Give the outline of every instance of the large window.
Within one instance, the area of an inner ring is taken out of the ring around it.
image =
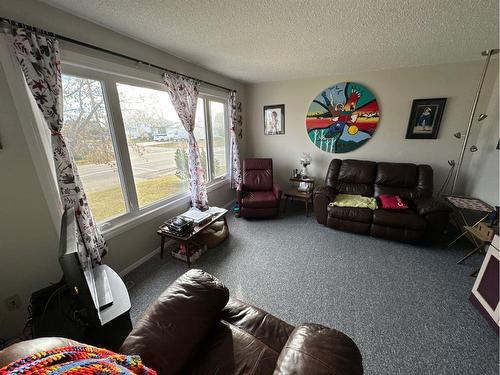
[[[210,107],[209,105],[213,139],[214,176],[217,177],[226,175],[227,170],[226,161],[226,138],[225,115],[225,106],[223,102],[215,101],[209,101]]]
[[[101,83],[94,80],[63,75],[62,79],[64,99],[64,121],[63,132],[76,163],[90,205],[94,216],[97,222],[126,213],[126,208],[117,167],[117,161],[111,135],[109,121]]]
[[[120,106],[127,138],[128,150],[130,157],[139,206],[142,207],[168,197],[171,197],[183,192],[188,188],[186,176],[181,176],[176,165],[176,154],[185,153],[187,149],[187,133],[181,124],[167,92],[146,88],[127,85],[118,83],[117,87],[119,95]]]
[[[96,221],[103,222],[131,213],[149,210],[189,192],[188,173],[187,134],[179,119],[167,93],[159,83],[142,81],[84,69],[71,67],[63,75],[64,109],[64,134],[68,141],[76,163]],[[206,180],[210,183],[226,177],[227,165],[227,101],[223,92],[220,96],[202,93],[198,99],[194,133],[198,143]]]

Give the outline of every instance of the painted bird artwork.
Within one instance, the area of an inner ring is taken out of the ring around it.
[[[312,102],[309,108],[306,119],[306,127],[309,138],[317,147],[326,152],[341,153],[353,151],[371,139],[377,127],[380,115],[377,101],[373,93],[361,84],[350,82],[342,82],[334,85],[322,91]]]

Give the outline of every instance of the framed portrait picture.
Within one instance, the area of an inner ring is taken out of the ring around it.
[[[285,107],[283,103],[279,105],[274,105],[264,106],[264,135],[278,135],[285,134]]]
[[[412,106],[407,130],[406,139],[436,139],[438,134],[441,121],[447,98],[435,98],[433,99],[418,99],[414,100]]]

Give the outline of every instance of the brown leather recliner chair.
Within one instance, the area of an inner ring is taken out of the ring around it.
[[[160,374],[271,374],[322,374],[361,375],[363,371],[361,354],[353,341],[343,333],[317,324],[306,324],[294,327],[257,308],[235,299],[229,298],[228,289],[212,276],[200,270],[190,270],[174,282],[149,308],[122,345],[120,353],[140,355],[144,364],[154,369]],[[76,343],[66,339],[46,338],[16,344],[0,352],[0,367],[29,354]]]
[[[332,228],[410,243],[432,242],[439,239],[449,220],[450,209],[445,205],[432,198],[433,190],[433,169],[428,165],[417,165],[409,163],[397,163],[377,162],[348,159],[342,160],[333,158],[328,169],[324,186],[317,188],[314,193],[314,210],[317,221]],[[347,207],[333,207],[329,205],[334,199],[337,194],[353,194],[371,197],[377,197],[383,194],[398,195],[409,205],[409,209],[403,210],[390,210]]]
[[[279,205],[281,198],[282,192],[278,185],[273,183],[273,168],[272,159],[266,158],[254,159],[244,159],[242,167],[243,176],[242,189],[237,191],[237,198],[240,209],[239,216],[249,218],[266,218],[278,216],[279,212]]]

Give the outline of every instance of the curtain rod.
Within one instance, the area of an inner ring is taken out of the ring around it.
[[[203,80],[165,68],[161,66],[120,53],[116,52],[91,44],[61,35],[42,29],[6,18],[0,16],[0,20],[8,23],[12,26],[21,27],[37,33],[47,35],[55,38],[61,40],[109,54],[115,56],[134,62],[138,64],[142,64],[162,71],[177,74],[184,77],[196,80],[208,85],[228,91],[234,91],[232,89],[219,85]]]

